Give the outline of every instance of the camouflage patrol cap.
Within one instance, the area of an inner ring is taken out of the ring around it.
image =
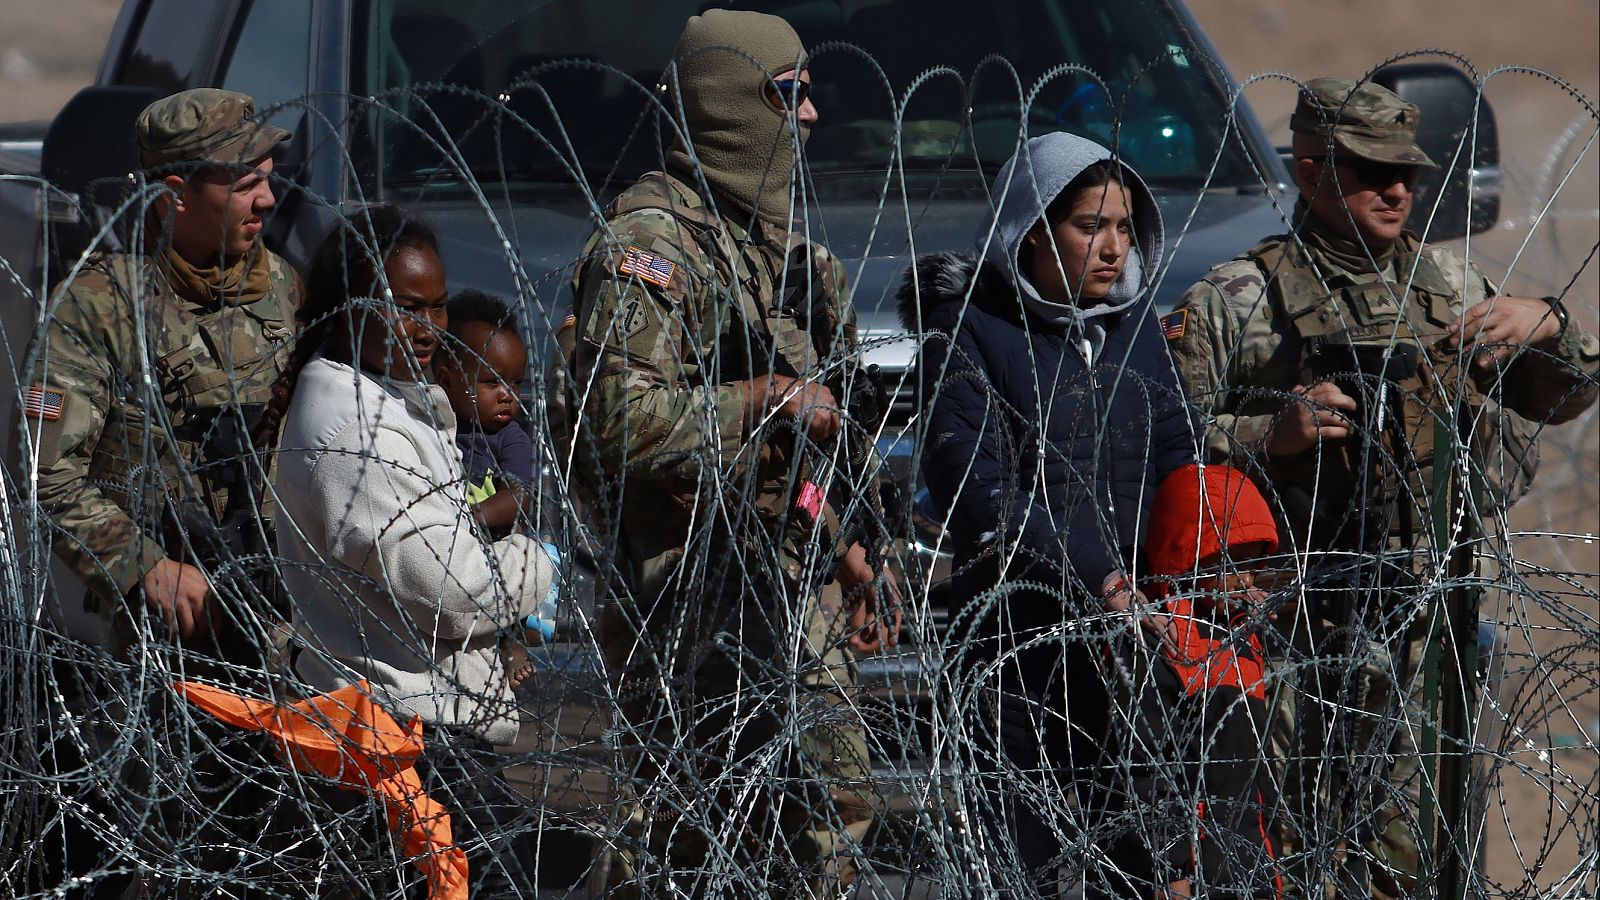
[[[141,164],[148,169],[183,162],[250,164],[266,157],[276,146],[292,137],[292,132],[255,120],[255,102],[247,94],[212,88],[197,88],[175,94],[152,103],[141,112],[135,124],[135,139]]]
[[[1370,81],[1355,82],[1348,79],[1327,77],[1310,80],[1304,85],[1290,123],[1293,134],[1331,138],[1338,151],[1375,162],[1432,167],[1437,166],[1415,142],[1420,113],[1416,106],[1383,87]]]

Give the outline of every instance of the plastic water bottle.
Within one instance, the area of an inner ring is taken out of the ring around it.
[[[561,555],[559,549],[551,543],[545,541],[542,545],[552,561],[552,576],[548,592],[534,613],[528,615],[524,621],[524,625],[528,630],[537,632],[544,641],[552,640],[555,631],[557,606],[560,596],[560,571]]]

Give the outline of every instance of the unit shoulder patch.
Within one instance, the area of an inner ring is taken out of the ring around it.
[[[641,300],[636,297],[628,302],[619,313],[618,320],[618,326],[624,338],[631,338],[644,331],[650,321],[650,314]]]

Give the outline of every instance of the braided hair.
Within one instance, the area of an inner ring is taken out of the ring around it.
[[[290,405],[301,371],[321,350],[334,354],[348,353],[350,349],[334,339],[345,334],[346,313],[350,298],[380,294],[385,263],[399,249],[425,249],[438,253],[438,240],[431,228],[392,205],[376,205],[357,210],[346,219],[341,218],[312,259],[307,276],[304,302],[296,313],[298,336],[281,377],[272,386],[270,398],[250,435],[257,447],[275,447],[279,430]]]

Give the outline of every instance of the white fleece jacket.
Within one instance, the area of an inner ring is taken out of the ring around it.
[[[403,720],[415,712],[428,724],[461,727],[492,743],[508,743],[516,737],[517,718],[496,633],[533,611],[548,590],[554,569],[540,544],[520,534],[486,545],[475,531],[466,498],[454,416],[439,386],[383,380],[319,356],[303,369],[286,418],[275,480],[281,510],[276,535],[294,605],[293,626],[304,648],[296,664],[300,675],[316,689],[329,690],[366,678],[380,703]]]

